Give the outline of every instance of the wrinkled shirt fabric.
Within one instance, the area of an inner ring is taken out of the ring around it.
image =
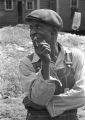
[[[83,53],[79,50],[75,48],[68,50],[67,48],[61,47],[61,50],[55,63],[50,63],[51,73],[55,76],[50,76],[50,79],[48,80],[44,80],[42,74],[41,75],[41,70],[42,68],[36,73],[33,67],[32,63],[36,62],[40,59],[39,58],[35,53],[32,61],[30,61],[26,56],[25,58],[21,60],[19,67],[21,75],[22,82],[23,88],[24,91],[33,102],[40,105],[45,105],[46,107],[46,108],[52,117],[58,116],[64,112],[64,111],[72,109],[75,109],[84,105],[85,105],[85,58]],[[72,69],[67,77],[66,76],[65,74],[69,72],[69,69],[66,70],[66,67],[64,63],[65,56],[65,52],[69,52],[70,50],[72,53]],[[55,95],[56,86],[54,81],[58,80],[59,79],[60,79],[61,85],[61,90],[56,94]],[[60,72],[62,72],[62,75],[58,76],[59,71]],[[70,76],[70,82],[69,79],[69,74]],[[64,78],[67,79],[64,81]],[[63,79],[63,75],[64,77]],[[70,87],[69,85],[70,83]]]

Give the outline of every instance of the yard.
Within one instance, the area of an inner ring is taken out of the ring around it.
[[[20,78],[18,66],[20,61],[22,58],[23,57],[33,52],[33,48],[31,40],[29,34],[29,27],[25,25],[18,25],[13,27],[11,26],[5,27],[0,29],[0,69],[1,67],[0,72],[0,120],[25,120],[26,115],[26,111],[22,103],[22,102],[24,95],[22,91],[22,88],[20,82]],[[73,34],[73,35],[69,33],[59,33],[58,40],[62,44],[66,46],[73,47],[77,47],[83,51],[85,51],[85,36],[81,36]],[[83,107],[78,109],[78,115],[80,119],[81,120],[85,120],[85,107]]]

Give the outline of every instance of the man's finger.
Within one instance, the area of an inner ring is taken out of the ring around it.
[[[42,52],[41,50],[41,54],[45,55],[46,54],[50,54],[51,50],[49,48],[45,48],[45,50],[44,48]]]

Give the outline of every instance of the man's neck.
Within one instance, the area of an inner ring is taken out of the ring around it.
[[[51,54],[51,61],[56,62],[58,56],[61,50],[60,44],[58,42],[55,47],[55,51],[54,54]]]

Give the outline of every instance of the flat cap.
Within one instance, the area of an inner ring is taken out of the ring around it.
[[[30,13],[25,17],[25,21],[27,22],[31,22],[36,20],[37,21],[45,23],[53,26],[59,29],[63,28],[63,23],[62,19],[57,12],[54,11],[50,9],[39,9],[35,10]]]

